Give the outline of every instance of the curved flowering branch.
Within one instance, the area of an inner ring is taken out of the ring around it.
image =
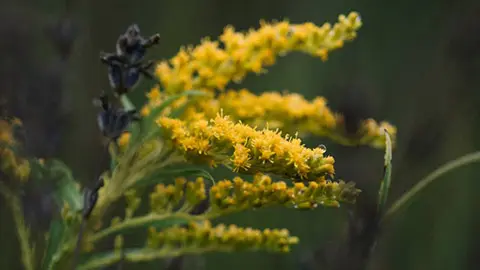
[[[226,27],[220,38],[221,44],[217,41],[212,41],[205,39],[196,47],[183,48],[171,60],[161,62],[157,67],[155,73],[167,93],[176,93],[191,89],[199,89],[211,91],[218,89],[223,90],[230,81],[240,82],[249,72],[261,73],[265,71],[264,67],[274,65],[277,56],[286,54],[293,51],[299,51],[326,60],[329,52],[342,47],[344,42],[353,40],[356,36],[356,32],[362,25],[359,15],[355,12],[351,12],[348,16],[340,15],[337,23],[331,26],[328,22],[319,27],[312,23],[298,24],[291,24],[286,21],[271,23],[261,22],[260,28],[256,30],[251,30],[247,33],[236,32],[232,26]]]
[[[131,250],[126,250],[123,259],[134,262],[191,253],[201,253],[212,251],[264,250],[274,252],[288,252],[290,245],[298,243],[298,238],[290,236],[288,230],[268,229],[261,231],[249,228],[243,229],[231,224],[228,228],[222,224],[212,228],[209,220],[224,215],[249,209],[276,206],[283,206],[296,209],[311,209],[321,205],[327,207],[340,207],[340,202],[349,203],[354,203],[360,191],[354,187],[354,183],[334,182],[323,180],[305,183],[298,182],[289,187],[285,181],[273,181],[268,175],[258,173],[254,177],[253,182],[249,182],[239,177],[229,180],[220,181],[207,190],[203,177],[199,177],[193,182],[181,177],[176,179],[174,184],[167,185],[158,184],[150,195],[150,211],[145,215],[133,216],[141,201],[141,196],[132,190],[125,195],[127,203],[126,214],[123,220],[118,217],[114,218],[110,226],[97,232],[89,234],[86,238],[85,249],[91,251],[95,243],[111,235],[117,235],[117,239],[123,233],[132,229],[149,228],[147,240],[145,247]],[[118,262],[121,258],[121,252],[114,252],[95,256],[86,259],[79,269],[93,269]],[[197,215],[190,214],[190,210],[209,197],[209,203],[207,209],[203,214]],[[188,227],[180,227],[176,225],[170,227],[166,224],[179,224],[188,223]],[[168,226],[159,231],[156,227]]]
[[[186,121],[213,118],[221,112],[235,121],[240,121],[245,124],[261,128],[268,127],[272,129],[278,129],[291,134],[298,132],[301,137],[308,134],[329,138],[335,142],[348,146],[367,145],[377,148],[385,148],[384,128],[388,131],[392,138],[392,142],[395,143],[396,135],[396,128],[386,121],[378,122],[371,118],[363,120],[355,135],[346,134],[344,116],[334,112],[327,106],[326,98],[317,97],[311,101],[306,100],[303,96],[297,93],[284,94],[277,92],[264,92],[257,95],[246,89],[239,90],[229,90],[219,94],[216,98],[212,97],[197,98],[193,104],[187,108],[180,118]],[[147,116],[168,96],[160,93],[159,88],[153,88],[147,95],[148,101],[142,109],[141,114]],[[178,100],[176,106],[185,105],[187,100]],[[163,115],[168,115],[169,111],[165,111]]]
[[[207,220],[201,222],[190,222],[187,227],[174,226],[158,232],[155,228],[150,227],[145,247],[136,249],[125,250],[123,257],[125,261],[138,262],[186,254],[190,254],[211,252],[254,251],[261,250],[273,252],[289,252],[291,245],[299,243],[298,237],[291,237],[287,229],[266,229],[262,231],[257,229],[247,228],[242,228],[235,225],[226,226],[222,224],[213,227],[209,221]],[[80,266],[81,270],[93,269],[116,263],[122,259],[122,254],[120,251],[101,256],[97,256],[89,260],[84,264]],[[119,249],[123,246],[123,240],[118,240],[116,248]]]
[[[346,145],[369,145],[378,148],[385,148],[385,139],[383,133],[383,129],[387,129],[393,138],[395,138],[396,132],[396,128],[385,121],[378,123],[372,119],[367,119],[362,121],[359,129],[353,137],[346,134],[344,118],[341,114],[333,112],[327,105],[327,100],[323,97],[316,97],[311,101],[307,100],[301,95],[297,93],[290,93],[282,94],[278,92],[264,92],[258,95],[253,94],[246,89],[239,90],[230,90],[220,94],[216,99],[200,99],[197,106],[198,113],[204,113],[207,118],[213,118],[215,114],[222,110],[224,114],[229,115],[232,119],[241,121],[251,126],[277,128],[285,132],[305,134],[306,133],[329,138],[336,142]]]
[[[284,229],[283,230],[273,229],[275,230],[266,229],[262,231],[250,228],[240,228],[235,225],[226,226],[222,224],[212,227],[209,221],[205,221],[200,223],[190,222],[187,228],[182,228],[177,226],[158,232],[152,228],[149,231],[149,236],[147,239],[147,246],[153,249],[164,248],[168,248],[172,246],[194,246],[201,249],[212,249],[236,251],[249,250],[264,250],[276,252],[288,252],[290,245],[298,243],[298,238],[290,236],[288,230]]]
[[[196,221],[213,219],[224,215],[256,208],[262,208],[276,206],[282,206],[295,209],[312,209],[319,206],[330,207],[339,207],[341,203],[354,204],[360,192],[353,183],[327,181],[323,178],[305,183],[299,182],[290,187],[285,181],[274,181],[267,175],[259,173],[254,176],[253,182],[249,182],[239,177],[229,180],[221,180],[207,190],[204,179],[199,177],[194,181],[188,181],[182,177],[176,179],[174,184],[167,185],[158,184],[150,195],[150,211],[145,215],[132,217],[140,202],[140,197],[136,195],[127,195],[127,201],[126,218],[122,220],[115,218],[111,226],[94,234],[89,237],[90,246],[94,243],[110,235],[119,233],[128,229],[145,227],[150,224],[155,224],[169,221]],[[201,203],[209,197],[207,210],[202,214],[198,215],[189,214],[191,210]]]

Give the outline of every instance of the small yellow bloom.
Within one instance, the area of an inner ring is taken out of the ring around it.
[[[160,99],[161,95],[160,90],[159,91],[158,87],[154,87],[156,88],[152,88],[150,92],[147,93],[147,95],[148,99],[152,101]]]
[[[141,116],[145,117],[149,115],[151,111],[148,105],[144,105],[146,106],[143,106],[140,112]]]
[[[124,149],[128,144],[130,140],[131,134],[129,132],[126,132],[122,133],[118,140],[118,144],[121,149]]]

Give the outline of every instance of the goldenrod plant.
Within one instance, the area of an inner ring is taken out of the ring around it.
[[[287,21],[260,23],[260,28],[238,33],[232,26],[227,26],[217,42],[207,37],[198,45],[182,47],[177,55],[168,60],[157,62],[143,60],[147,51],[161,42],[159,34],[144,39],[137,25],[130,26],[118,39],[115,53],[102,53],[101,60],[106,65],[113,94],[101,93],[95,103],[99,108],[98,121],[100,130],[107,139],[111,167],[99,176],[95,186],[82,188],[67,166],[59,160],[45,160],[26,156],[15,136],[22,123],[16,119],[0,120],[0,193],[12,211],[21,249],[21,259],[26,269],[99,269],[125,261],[133,263],[195,253],[249,251],[289,252],[300,240],[285,229],[267,229],[241,228],[234,224],[213,224],[216,218],[230,213],[274,206],[301,210],[322,207],[340,208],[344,205],[354,204],[361,192],[353,182],[336,179],[335,159],[323,145],[313,148],[306,147],[301,140],[304,135],[319,136],[344,145],[364,145],[386,150],[385,175],[379,192],[378,211],[390,215],[408,200],[403,197],[389,212],[385,208],[390,181],[392,151],[396,142],[396,128],[387,122],[364,119],[355,137],[347,134],[343,117],[329,108],[325,97],[318,97],[310,101],[298,94],[269,91],[257,95],[246,89],[235,90],[231,83],[239,84],[250,73],[262,74],[282,56],[295,51],[308,54],[326,61],[329,54],[355,39],[362,24],[359,14],[352,12],[347,15],[340,15],[336,23],[317,26],[312,23],[292,24]],[[20,197],[25,185],[53,185],[53,194],[59,210],[45,235],[45,242],[40,245],[33,243],[24,219]],[[128,98],[142,76],[155,81],[155,86],[146,92],[147,100],[138,111]],[[221,166],[239,175],[230,179],[214,179],[209,171]],[[128,234],[133,231],[145,232],[144,244],[135,246],[128,242]],[[124,214],[112,217],[110,210],[121,202],[125,202]],[[100,243],[110,246],[110,250],[98,249]],[[120,101],[118,107],[111,101],[112,97]],[[201,203],[204,211],[194,211]]]

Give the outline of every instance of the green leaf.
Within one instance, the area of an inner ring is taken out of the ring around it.
[[[139,187],[153,185],[162,182],[167,178],[171,178],[175,177],[184,176],[184,177],[193,176],[202,177],[212,182],[212,184],[215,184],[215,181],[213,177],[207,170],[198,167],[192,166],[187,167],[179,168],[164,168],[141,180],[137,182],[135,186]]]
[[[384,159],[384,176],[380,186],[379,193],[378,202],[377,207],[378,213],[383,214],[388,196],[388,194],[391,182],[392,156],[392,144],[390,136],[385,128],[384,132],[385,136],[386,144]]]
[[[62,221],[58,220],[53,220],[50,225],[48,242],[47,243],[46,252],[42,261],[42,265],[41,269],[42,269],[46,270],[50,268],[51,263],[55,254],[61,247],[61,245],[63,237],[64,229],[64,225]]]
[[[44,180],[46,171],[44,167],[44,165],[42,165],[38,159],[31,159],[29,160],[30,168],[30,179],[32,180],[32,184],[36,185],[40,185],[45,184]]]
[[[76,211],[81,210],[83,206],[83,197],[78,184],[75,180],[70,169],[66,164],[59,160],[54,159],[48,160],[42,163],[37,159],[31,159],[30,162],[32,183],[36,186],[53,186],[53,196],[57,204],[60,208],[64,206],[64,202],[68,202],[70,209]]]
[[[48,170],[48,175],[54,179],[55,183],[55,189],[53,194],[59,206],[62,207],[64,202],[67,202],[72,210],[77,211],[82,209],[83,205],[83,197],[81,192],[80,192],[78,184],[74,179],[71,171],[66,164],[58,160],[51,160],[45,165],[45,169]]]

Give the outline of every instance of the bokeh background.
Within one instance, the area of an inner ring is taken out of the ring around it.
[[[353,127],[358,119],[372,117],[377,120],[387,120],[398,127],[398,143],[393,158],[393,181],[389,203],[393,201],[431,171],[447,161],[478,149],[480,142],[480,0],[411,0],[395,1],[375,0],[231,1],[209,0],[200,1],[120,0],[1,0],[0,9],[0,101],[4,110],[23,119],[27,130],[27,149],[31,155],[61,158],[72,167],[75,176],[85,184],[92,184],[101,168],[101,138],[97,128],[92,98],[109,87],[105,68],[98,60],[99,51],[112,51],[117,38],[132,21],[138,23],[144,34],[161,33],[161,45],[148,54],[153,60],[172,57],[181,45],[196,44],[205,36],[217,37],[228,23],[241,30],[257,27],[260,19],[270,20],[287,18],[294,23],[309,21],[319,24],[336,21],[338,15],[358,10],[364,23],[356,40],[331,54],[327,63],[301,54],[292,54],[282,59],[263,76],[250,75],[242,85],[258,92],[269,90],[287,90],[300,93],[309,98],[325,96],[333,110],[343,112]],[[401,211],[383,227],[377,247],[371,258],[369,269],[402,270],[409,269],[480,269],[480,198],[480,165],[472,165],[448,174],[419,194],[411,205]],[[183,269],[232,270],[250,269],[305,270],[329,269],[325,264],[331,251],[336,249],[344,234],[348,217],[347,211],[321,209],[303,212],[276,209],[245,212],[223,218],[219,221],[254,227],[286,227],[301,238],[301,243],[288,255],[276,255],[261,253],[210,254],[201,257],[186,257]],[[358,183],[368,197],[374,198],[382,175],[383,151],[362,147],[342,147],[322,138],[310,138],[306,141],[311,147],[323,143],[336,158],[338,176]],[[0,269],[21,269],[18,246],[10,214],[0,201]],[[28,211],[47,214],[33,223],[35,229],[48,224],[48,203],[32,196]],[[163,269],[162,261],[138,265],[126,265],[125,269]],[[146,81],[131,97],[138,105],[145,99],[143,89],[148,90],[149,85]],[[216,177],[229,177],[229,172],[219,171]],[[355,269],[356,262],[352,258],[349,269]]]

